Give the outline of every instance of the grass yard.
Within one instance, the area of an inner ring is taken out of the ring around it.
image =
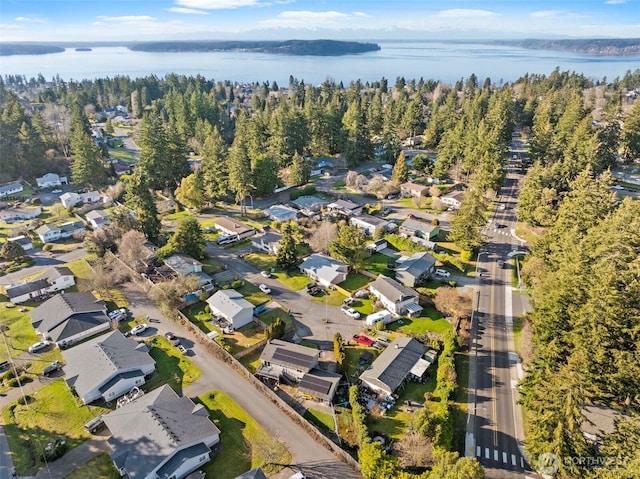
[[[234,355],[243,350],[265,339],[264,332],[260,326],[253,322],[248,324],[230,334],[221,335],[225,343],[231,347],[231,354]]]
[[[243,258],[244,261],[252,265],[260,270],[270,270],[276,267],[276,257],[265,253],[247,253]]]
[[[347,277],[347,279],[341,283],[339,283],[339,286],[344,289],[351,292],[355,291],[365,286],[370,283],[372,279],[364,275],[356,273],[350,273]]]
[[[441,333],[451,329],[451,324],[442,317],[439,311],[432,307],[428,306],[422,310],[423,316],[415,318],[404,318],[388,325],[386,329],[393,331],[397,331],[406,334],[423,334],[427,332]]]
[[[84,406],[78,398],[73,395],[63,380],[56,380],[40,389],[31,396],[35,400],[27,405],[19,405],[15,403],[3,409],[2,414],[4,426],[13,456],[14,462],[18,475],[33,475],[44,465],[40,455],[41,450],[49,443],[60,439],[66,441],[70,450],[91,436],[84,430],[84,424],[95,416],[108,412],[105,408]]]
[[[272,273],[277,279],[290,289],[294,291],[302,290],[304,288],[311,282],[308,277],[298,271],[294,273],[288,272],[279,272]]]
[[[236,290],[243,295],[245,299],[254,305],[260,305],[258,304],[268,303],[271,301],[271,297],[262,292],[259,288],[252,284],[246,281],[243,281],[243,286]]]
[[[93,479],[120,479],[121,477],[114,465],[109,455],[105,451],[93,459],[77,468],[70,474],[65,477],[65,479],[85,479],[89,477]]]
[[[352,303],[350,307],[361,313],[361,319],[364,319],[364,316],[371,314],[374,310],[373,302],[367,298],[353,298],[356,300]]]
[[[321,304],[325,304],[325,301],[328,305],[335,306],[341,306],[346,296],[336,290],[325,290],[320,293],[315,295],[308,295],[309,299],[314,302]]]
[[[263,313],[259,315],[259,319],[268,325],[273,324],[278,316],[286,325],[287,330],[293,330],[293,321],[291,317],[284,309],[280,308],[272,308]]]
[[[150,390],[165,384],[169,385],[177,392],[181,394],[183,388],[197,380],[201,376],[201,371],[197,368],[193,362],[179,352],[177,348],[171,345],[164,337],[156,336],[150,342],[153,346],[150,351],[150,355],[156,362],[156,373],[154,377],[145,384],[145,389]]]
[[[219,262],[212,258],[207,258],[201,261],[203,267],[203,272],[211,275],[219,272],[223,271],[222,265]]]
[[[373,362],[380,352],[373,348],[367,348],[363,346],[345,346],[345,359],[341,369],[347,377],[348,381],[352,384],[356,383],[360,374]],[[372,353],[372,357],[368,362],[363,365],[360,364],[360,358],[364,352],[368,351]],[[343,341],[348,341],[352,338],[343,338]]]
[[[260,356],[262,351],[259,347],[258,349],[246,355],[239,359],[239,360],[250,372],[254,375],[260,365]]]
[[[262,467],[266,474],[273,474],[282,468],[276,464],[289,464],[291,457],[284,447],[243,410],[223,391],[213,391],[199,397],[199,401],[208,409],[211,419],[221,431],[220,439],[223,451],[212,459],[203,469],[207,476],[219,479],[231,479],[253,468]]]
[[[324,433],[335,433],[335,423],[334,418],[332,414],[317,410],[311,409],[307,409],[303,417],[315,426]]]
[[[513,317],[513,326],[514,347],[516,354],[522,357],[521,353],[522,351],[521,343],[522,331],[524,323],[524,319],[522,316]]]
[[[129,164],[133,162],[134,160],[133,154],[129,150],[123,149],[114,149],[109,149],[109,156],[110,156],[124,162]]]
[[[6,307],[11,303],[2,302],[0,305],[0,321],[5,329],[5,333],[9,346],[11,357],[15,357],[26,352],[30,345],[40,340],[31,325],[30,318],[28,311],[41,303],[30,302],[18,307]],[[8,355],[6,350],[4,342],[0,342],[0,358],[7,359]],[[20,309],[26,309],[22,313]],[[3,295],[2,299],[7,299]]]
[[[453,419],[454,433],[454,442],[453,446],[463,457],[464,456],[466,424],[467,419],[469,370],[469,352],[455,352],[455,363],[458,386],[454,395],[454,401],[451,405],[451,410]]]
[[[365,257],[364,268],[365,270],[373,274],[379,275],[380,274],[391,277],[394,277],[394,271],[387,269],[387,263],[394,263],[394,258],[391,257],[378,252]]]
[[[193,216],[189,211],[185,210],[180,210],[182,211],[162,215],[162,220],[167,221],[178,221],[184,218],[190,217]]]

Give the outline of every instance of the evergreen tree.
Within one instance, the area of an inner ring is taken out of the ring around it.
[[[140,231],[152,242],[157,240],[161,229],[161,223],[158,216],[158,212],[154,197],[149,187],[145,177],[140,170],[136,170],[127,184],[125,196],[126,205],[133,211]]]
[[[170,239],[168,243],[174,252],[183,252],[199,260],[203,259],[205,255],[205,240],[204,235],[197,218],[190,216],[179,221],[175,234]]]
[[[482,242],[481,230],[486,222],[485,217],[486,207],[484,199],[479,190],[466,190],[464,198],[460,207],[455,213],[451,221],[451,230],[449,234],[449,240],[454,242],[464,250],[469,251],[477,250],[481,246]]]
[[[331,243],[329,249],[332,256],[348,264],[357,271],[362,268],[366,254],[366,239],[362,231],[356,226],[349,223],[338,228],[336,237]]]
[[[276,262],[279,268],[281,268],[286,271],[294,269],[298,263],[298,258],[295,239],[292,225],[289,223],[284,223],[281,228],[281,232],[282,238],[279,244]]]
[[[204,182],[200,170],[186,177],[181,180],[180,186],[176,189],[175,194],[178,201],[184,205],[198,212],[200,212],[205,203],[205,199]]]
[[[406,161],[405,154],[404,150],[402,150],[399,155],[395,163],[392,173],[391,179],[394,183],[399,184],[404,183],[407,181],[409,174],[409,169]]]
[[[203,185],[206,197],[211,200],[222,199],[228,192],[228,175],[227,152],[227,147],[216,126],[212,127],[206,137],[201,151],[202,161],[201,165],[203,181]]]

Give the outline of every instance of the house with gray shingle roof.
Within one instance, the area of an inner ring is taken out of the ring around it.
[[[369,289],[372,295],[379,299],[385,309],[396,316],[416,316],[423,309],[419,304],[419,295],[415,290],[404,286],[394,279],[379,274],[375,281],[369,285]]]
[[[436,259],[428,253],[423,252],[419,252],[407,257],[401,257],[396,261],[395,278],[404,286],[412,288],[416,286],[427,279],[435,270]]]
[[[400,185],[401,194],[406,197],[416,197],[418,198],[427,196],[428,194],[429,187],[424,185],[419,184],[412,182],[406,182]]]
[[[37,206],[35,207],[17,207],[7,208],[1,211],[0,212],[0,219],[7,223],[12,223],[18,221],[24,221],[37,218],[42,212],[42,207]]]
[[[346,200],[340,199],[336,201],[327,205],[327,210],[331,212],[343,215],[348,217],[362,214],[363,208],[361,204],[356,203]]]
[[[272,232],[266,232],[266,233],[259,235],[254,236],[251,241],[253,247],[273,255],[277,255],[280,242],[282,240],[282,236],[280,234]]]
[[[274,205],[264,210],[264,214],[270,219],[274,221],[282,222],[289,221],[297,221],[298,217],[298,211],[292,208],[285,205]]]
[[[183,478],[210,460],[212,448],[219,443],[220,430],[211,422],[207,409],[201,404],[196,405],[189,397],[181,397],[168,386],[164,386],[147,393],[102,417],[112,436],[107,440],[111,450],[110,456],[119,473],[124,477],[131,479],[150,479]]]
[[[67,184],[67,177],[60,176],[54,173],[47,173],[42,177],[36,178],[36,183],[39,188],[47,188],[60,186],[63,184]]]
[[[63,350],[65,381],[69,387],[73,388],[84,404],[89,404],[97,400],[112,401],[130,391],[133,387],[143,385],[148,377],[155,371],[155,362],[148,352],[148,346],[125,336],[117,330],[110,333],[88,341],[67,350]]]
[[[35,231],[38,235],[43,243],[51,242],[72,237],[77,234],[85,234],[85,229],[83,221],[74,221],[72,222],[68,222],[57,225],[46,224],[36,229]]]
[[[439,227],[430,223],[416,219],[408,218],[400,226],[398,231],[401,236],[406,237],[415,236],[430,241],[435,241],[440,233]]]
[[[61,293],[55,295],[30,312],[31,323],[37,333],[45,339],[55,342],[61,348],[66,347],[104,331],[108,330],[111,326],[111,322],[107,314],[107,308],[105,302],[97,299],[91,292],[79,292],[77,293]]]
[[[220,316],[229,322],[234,329],[238,329],[252,322],[254,307],[250,302],[245,299],[242,294],[235,290],[231,289],[227,289],[218,291],[208,298],[206,302],[210,307],[210,311],[213,316]]]
[[[105,226],[109,223],[109,215],[106,211],[102,210],[93,210],[86,213],[86,218],[94,230],[100,229]]]
[[[24,188],[20,182],[15,182],[13,183],[7,184],[0,186],[0,198],[2,198],[17,193],[22,192]]]
[[[252,227],[247,225],[232,218],[222,217],[217,220],[214,226],[219,231],[223,234],[228,235],[238,235],[238,238],[241,239],[249,237],[256,234],[256,230]]]
[[[417,371],[413,368],[418,365],[429,348],[413,338],[402,336],[398,336],[376,359],[372,364],[370,368],[364,371],[360,376],[360,380],[364,386],[375,393],[385,396],[391,395],[408,379],[412,376],[411,370]],[[424,373],[427,368],[418,368]]]
[[[46,272],[43,276],[35,280],[20,284],[9,285],[5,289],[6,293],[12,303],[17,304],[36,299],[43,295],[66,289],[75,285],[74,275],[68,267],[54,267]]]
[[[203,266],[201,262],[188,255],[181,253],[176,253],[164,259],[164,263],[175,273],[180,276],[195,276],[199,279],[198,286],[201,287],[205,285],[209,285],[213,283],[213,278],[208,274],[202,271]]]
[[[256,468],[249,471],[248,471],[240,475],[235,477],[234,479],[267,479],[266,476],[260,467]]]
[[[299,267],[300,271],[312,279],[316,280],[322,285],[327,287],[331,285],[338,284],[346,280],[350,268],[348,264],[344,263],[329,256],[318,254],[312,254],[303,260]]]
[[[300,210],[300,212],[306,216],[312,216],[316,215],[319,211],[327,205],[326,201],[320,198],[313,196],[302,196],[292,201]]]
[[[383,218],[365,214],[353,217],[352,217],[350,221],[353,225],[364,231],[368,236],[373,236],[377,228],[385,228],[388,225],[389,221]]]
[[[11,241],[16,242],[16,243],[21,245],[25,252],[30,250],[33,249],[33,243],[30,237],[24,235],[20,235],[20,236],[13,237],[11,238],[7,238],[7,241]]]

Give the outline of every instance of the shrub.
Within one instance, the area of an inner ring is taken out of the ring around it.
[[[208,304],[206,304],[204,308],[204,312],[208,314],[210,313],[210,305]]]
[[[52,250],[53,246],[52,244],[48,243],[42,247],[43,252],[44,251],[47,252],[51,250]]]
[[[471,260],[473,253],[471,250],[462,250],[460,254],[460,258],[464,261],[468,261]]]
[[[292,192],[290,194],[290,200],[294,200],[302,196],[308,196],[316,194],[317,191],[315,187],[311,185],[308,185],[303,188]]]
[[[231,288],[233,289],[237,289],[241,288],[244,284],[244,281],[240,279],[235,279],[231,284]]]

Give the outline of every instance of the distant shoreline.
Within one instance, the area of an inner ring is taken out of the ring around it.
[[[631,56],[640,55],[640,38],[635,39],[559,39],[555,40],[533,39],[511,40],[439,40],[435,39],[421,40],[412,39],[382,40],[375,40],[368,42],[325,40],[250,41],[217,41],[212,40],[135,42],[131,41],[77,42],[50,42],[44,43],[28,42],[0,43],[0,56],[19,55],[38,55],[64,52],[66,48],[72,48],[78,51],[90,51],[92,47],[125,47],[132,51],[153,52],[218,52],[223,51],[254,52],[285,55],[333,56],[358,54],[381,50],[378,42],[474,44],[508,46],[529,49],[553,51],[565,51],[592,55],[613,56]]]

